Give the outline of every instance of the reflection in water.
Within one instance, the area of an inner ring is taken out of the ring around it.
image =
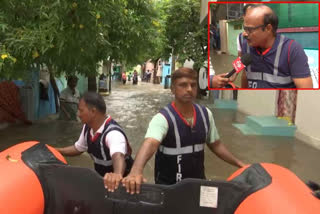
[[[316,164],[319,160],[320,155],[320,151],[294,138],[286,137],[246,136],[242,134],[239,130],[232,126],[232,123],[243,123],[245,120],[245,115],[232,110],[211,109],[222,141],[228,148],[232,152],[241,159],[247,163],[268,162],[275,163],[288,168],[298,175],[302,180],[313,180],[320,183],[320,166]],[[162,86],[149,83],[139,82],[139,85],[133,85],[129,82],[125,85],[113,83],[113,90],[110,96],[105,97],[107,107],[107,111],[124,129],[132,146],[134,155],[143,141],[148,124],[151,119],[160,109],[171,101],[172,97],[170,91]],[[20,142],[31,140],[35,140],[55,146],[61,146],[72,145],[78,138],[81,132],[82,124],[75,122],[68,122],[60,121],[49,118],[38,122],[30,126],[20,125],[16,125],[0,131],[0,151]],[[227,164],[218,158],[206,148],[205,164],[206,168],[206,175],[208,179],[220,179],[224,180],[234,172],[236,168]],[[85,152],[82,156],[66,158],[68,163],[72,165],[93,168],[93,163]],[[147,163],[144,173],[149,182],[153,182],[153,175],[154,161],[153,159]],[[201,100],[200,103],[205,104],[212,104],[211,100]]]

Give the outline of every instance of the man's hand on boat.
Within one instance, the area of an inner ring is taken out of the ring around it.
[[[142,174],[136,174],[130,173],[128,176],[122,179],[122,183],[123,185],[126,189],[128,193],[132,194],[136,193],[139,194],[140,192],[140,190],[141,184],[146,182],[147,181],[146,178],[144,178]]]
[[[113,192],[118,188],[120,183],[122,179],[123,178],[121,174],[117,173],[106,173],[104,177],[104,183],[105,187],[109,192]]]

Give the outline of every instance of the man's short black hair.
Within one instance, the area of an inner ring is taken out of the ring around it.
[[[68,75],[67,77],[66,75],[67,82],[72,81],[78,81],[78,77],[75,75]]]
[[[264,25],[267,26],[269,24],[271,24],[272,28],[273,35],[275,36],[278,28],[278,17],[272,9],[272,13],[265,14],[264,19]]]
[[[185,77],[188,78],[192,79],[197,80],[197,72],[194,70],[190,68],[184,67],[182,67],[173,72],[173,74],[171,76],[172,85],[174,84],[177,79]]]
[[[81,98],[82,99],[83,99],[86,104],[89,108],[95,108],[100,112],[104,114],[106,113],[106,105],[104,100],[102,96],[99,94],[95,92],[85,92]]]
[[[278,27],[278,17],[274,11],[269,7],[263,4],[247,4],[243,9],[243,15],[245,16],[248,9],[252,9],[262,7],[266,7],[270,8],[272,12],[270,13],[266,13],[264,16],[264,26],[267,26],[269,23],[272,27],[273,34],[275,37]],[[264,31],[264,28],[263,29]]]

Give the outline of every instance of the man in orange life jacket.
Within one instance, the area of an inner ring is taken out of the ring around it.
[[[155,164],[155,183],[162,184],[173,184],[185,178],[196,178],[205,179],[204,164],[204,147],[206,143],[209,149],[219,157],[229,163],[241,168],[244,164],[232,155],[220,141],[211,111],[205,107],[194,103],[197,93],[197,73],[193,70],[189,68],[180,68],[173,73],[171,77],[172,81],[171,90],[174,95],[174,100],[153,117],[150,123],[143,143],[136,156],[134,164],[129,175],[122,180],[123,184],[131,194],[139,193],[141,183],[146,181],[143,177],[143,169],[146,163],[153,155],[156,151]],[[112,192],[114,184],[107,187]]]
[[[252,55],[252,63],[247,67],[245,72],[242,72],[242,88],[312,88],[312,81],[308,64],[308,59],[302,47],[295,41],[287,38],[277,33],[278,23],[278,18],[272,9],[265,5],[261,4],[250,4],[245,7],[244,14],[244,25],[243,23],[244,32],[239,37],[241,53],[242,55],[248,53]]]
[[[124,174],[129,172],[133,161],[131,157],[131,149],[127,137],[122,129],[115,120],[113,120],[110,115],[106,115],[106,105],[101,95],[93,92],[86,92],[80,99],[78,110],[78,115],[84,125],[78,141],[74,145],[62,148],[56,148],[62,155],[71,156],[76,156],[81,154],[85,151],[89,153],[94,162],[95,170],[103,177],[106,184],[112,178],[118,184],[121,180]]]

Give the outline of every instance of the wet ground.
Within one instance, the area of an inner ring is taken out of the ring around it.
[[[221,74],[230,72],[233,68],[232,63],[237,57],[222,53],[220,54],[216,54],[218,53],[214,50],[212,50],[211,52],[210,50],[211,61],[214,71],[215,69],[215,74]],[[241,72],[240,72],[237,78],[234,82],[236,85],[240,87],[241,85]]]
[[[230,151],[245,162],[249,163],[266,162],[275,163],[288,168],[295,173],[304,181],[311,180],[320,183],[320,167],[318,164],[320,155],[320,151],[294,138],[284,137],[245,136],[239,130],[232,126],[232,123],[240,123],[245,121],[245,115],[233,110],[220,110],[211,108],[213,112],[215,120],[222,142],[226,144]],[[139,82],[139,85],[132,85],[130,81],[125,85],[115,82],[113,85],[113,90],[110,96],[105,97],[107,108],[107,112],[122,125],[127,134],[133,148],[134,156],[143,140],[149,122],[154,114],[158,112],[160,108],[169,103],[172,97],[169,89],[163,89],[163,86],[150,83]],[[37,140],[55,146],[65,146],[73,144],[79,136],[82,125],[76,122],[66,122],[55,120],[55,116],[36,122],[32,126],[19,125],[10,126],[4,130],[0,130],[0,151],[20,142],[31,140]],[[220,179],[224,180],[236,170],[236,168],[227,164],[206,149],[205,163],[206,169],[206,174],[208,179]],[[66,158],[70,165],[86,167],[92,167],[92,163],[87,153],[77,157]],[[149,182],[153,182],[153,158],[147,165],[144,172]],[[212,107],[212,100],[205,99],[198,102]]]

